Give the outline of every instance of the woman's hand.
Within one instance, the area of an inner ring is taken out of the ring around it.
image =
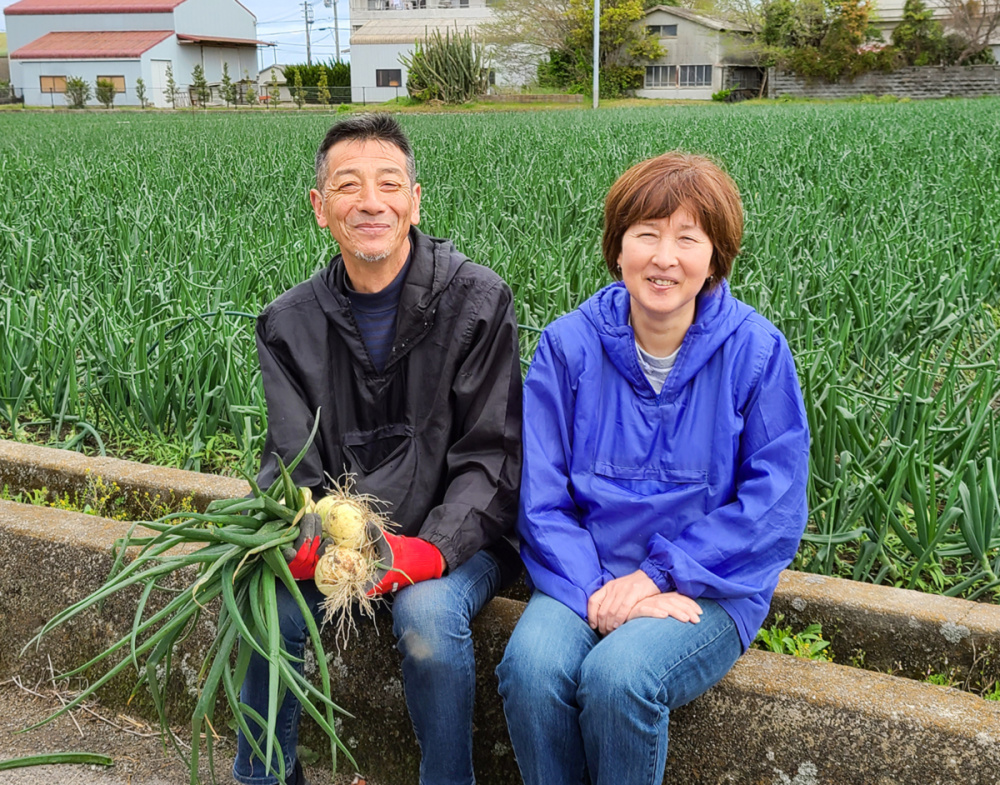
[[[643,600],[660,594],[660,590],[648,575],[640,569],[633,573],[610,581],[590,596],[587,609],[588,622],[592,628],[605,635],[617,628],[627,620],[634,607]]]
[[[632,609],[628,616],[627,620],[642,617],[661,618],[667,618],[671,617],[683,622],[699,623],[702,611],[701,607],[692,599],[676,592],[666,592],[640,601]]]

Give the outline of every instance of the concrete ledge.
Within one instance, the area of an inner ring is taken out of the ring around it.
[[[1000,761],[1000,706],[962,692],[844,667],[750,650],[716,689],[674,713],[666,783],[841,784],[850,785],[933,784],[994,785]],[[0,579],[0,679],[18,673],[32,679],[48,672],[48,655],[57,669],[78,665],[130,629],[136,597],[119,597],[49,637],[40,652],[20,659],[19,650],[45,620],[102,584],[111,563],[109,546],[128,524],[49,509],[0,501],[0,545],[9,562]],[[839,650],[857,639],[870,659],[880,647],[901,655],[943,642],[952,659],[961,656],[966,641],[1000,642],[995,607],[789,572],[784,574],[774,605],[796,623],[822,620]],[[344,652],[337,652],[331,636],[324,636],[333,674],[333,697],[356,716],[340,722],[340,732],[374,782],[394,783],[416,782],[417,752],[406,713],[396,652],[387,613],[373,626],[366,623]],[[479,616],[473,629],[478,661],[475,755],[480,780],[488,785],[519,782],[497,692],[494,669],[524,605],[498,597]],[[170,477],[170,489],[187,497],[197,485],[227,489],[218,495],[236,495],[234,481],[103,460],[98,466],[79,456],[41,448],[24,448],[31,457],[44,457],[45,474],[10,460],[24,446],[0,442],[0,481],[22,489],[10,476],[58,479],[60,458],[68,458],[76,478],[86,478],[86,468],[124,486],[138,476]],[[196,670],[214,630],[210,613],[184,646],[173,691],[189,699],[196,690]],[[110,705],[123,705],[133,683],[130,677],[110,687],[102,698]],[[315,749],[324,748],[313,727],[305,726],[303,739]],[[190,704],[179,702],[177,719],[182,722]],[[47,480],[38,485],[70,488]],[[132,474],[112,474],[119,465]],[[147,489],[162,488],[145,479]]]

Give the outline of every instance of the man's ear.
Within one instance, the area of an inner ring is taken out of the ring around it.
[[[323,210],[324,204],[323,198],[319,191],[315,189],[311,189],[309,193],[310,201],[312,205],[317,223],[321,228],[327,228],[327,221]]]

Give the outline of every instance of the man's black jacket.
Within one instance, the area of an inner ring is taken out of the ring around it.
[[[258,317],[256,335],[268,413],[268,431],[258,483],[265,488],[278,476],[276,453],[287,465],[302,448],[320,409],[320,424],[315,442],[292,476],[298,485],[312,487],[315,497],[323,495],[323,487],[347,473],[354,476],[356,492],[370,494],[385,502],[396,533],[422,537],[439,548],[451,570],[480,550],[512,535],[517,514],[521,459],[521,380],[517,331],[511,291],[495,273],[468,260],[448,241],[427,236],[415,229],[411,229],[412,261],[400,298],[395,339],[383,373],[377,372],[364,344],[345,293],[345,267],[339,255],[322,271],[278,297]],[[510,567],[512,550],[501,546],[493,551]]]

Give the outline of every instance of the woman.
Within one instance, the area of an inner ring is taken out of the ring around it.
[[[792,559],[806,521],[807,423],[792,357],[780,331],[730,293],[726,282],[742,237],[742,207],[736,186],[714,163],[700,157],[670,152],[632,167],[613,185],[606,199],[603,256],[615,282],[545,329],[525,383],[524,460],[518,529],[533,594],[512,636],[498,672],[510,735],[526,785],[662,783],[666,760],[669,713],[719,682],[752,640],[765,617],[780,572]]]

